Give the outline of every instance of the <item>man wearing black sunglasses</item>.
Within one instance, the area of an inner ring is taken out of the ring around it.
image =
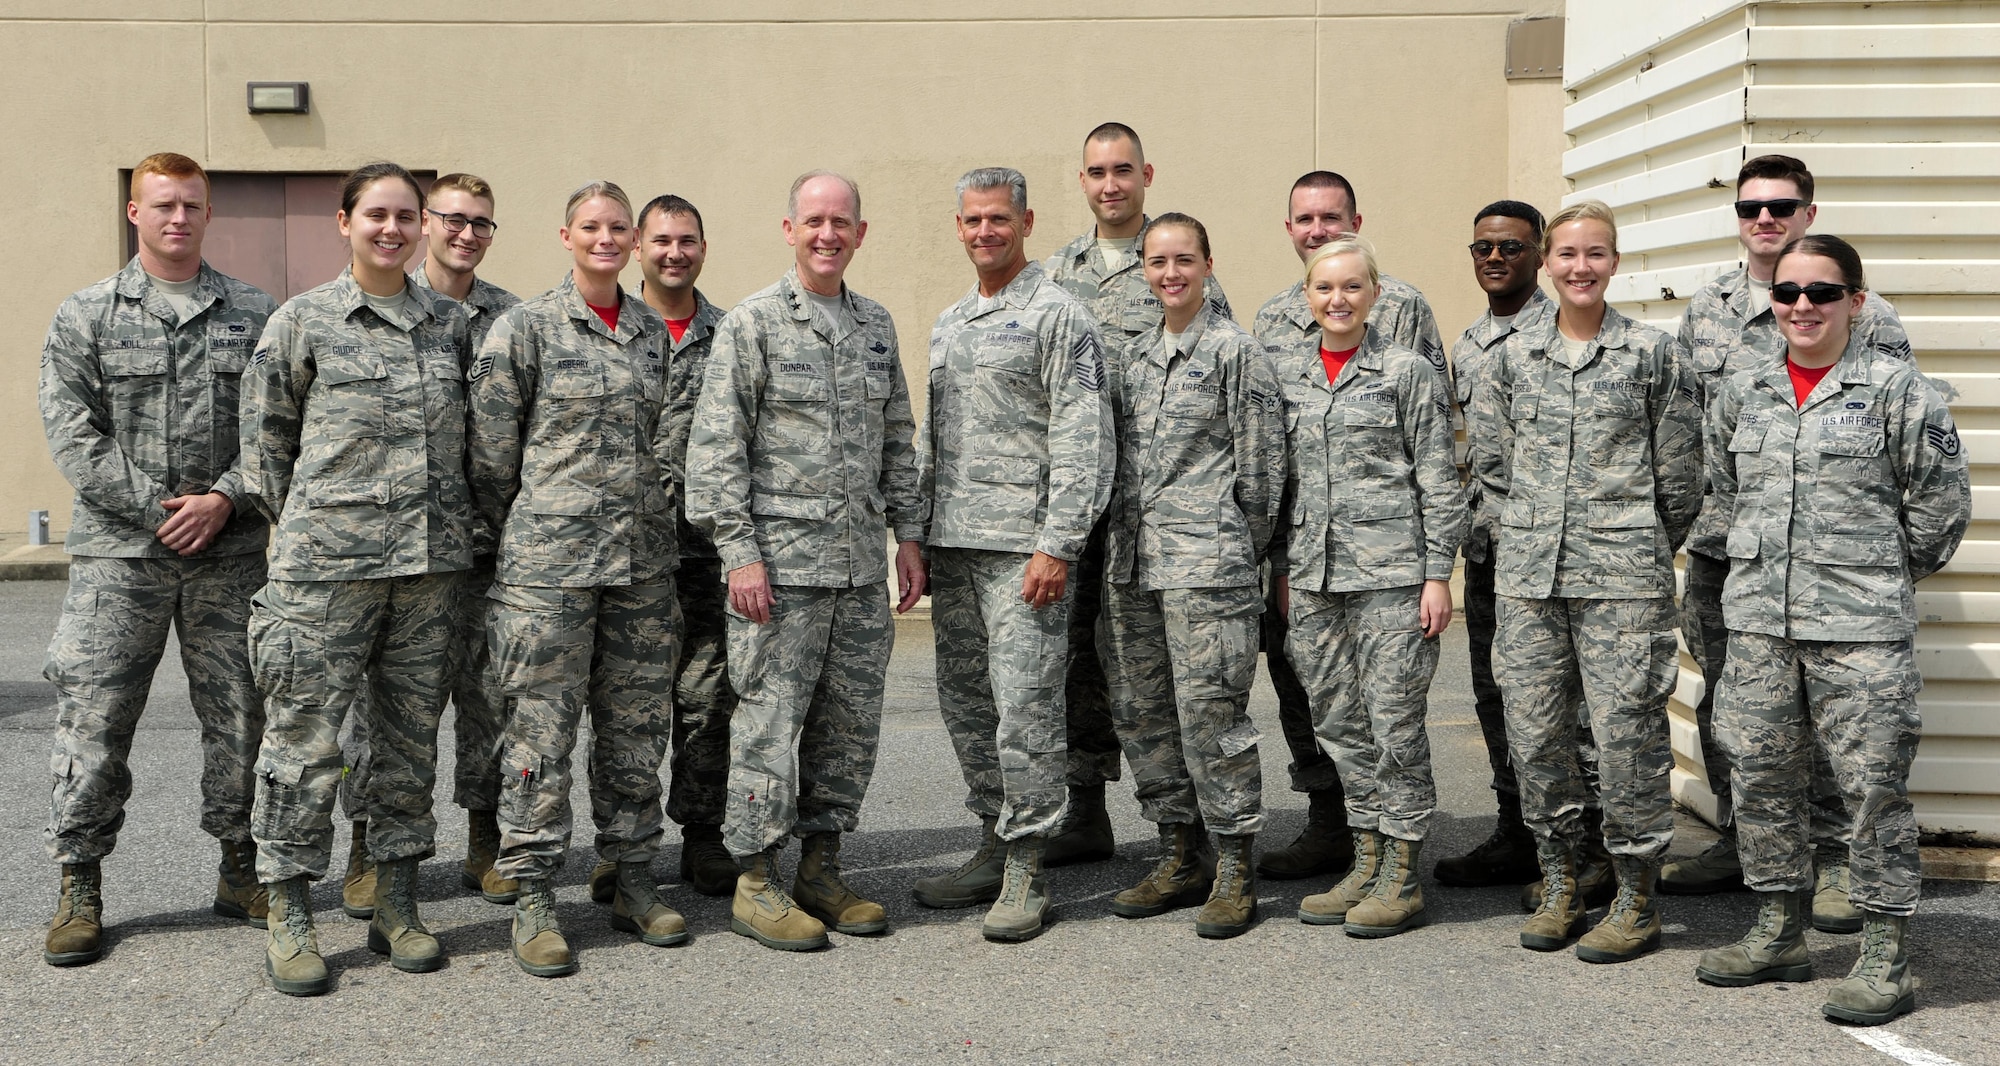
[[[1785,155],[1765,155],[1745,161],[1739,172],[1734,206],[1746,264],[1707,283],[1691,297],[1678,334],[1703,393],[1704,408],[1729,374],[1751,359],[1781,358],[1786,347],[1772,309],[1772,280],[1780,250],[1805,234],[1816,218],[1813,176],[1801,160]],[[1719,839],[1698,856],[1665,865],[1658,883],[1662,892],[1700,894],[1743,889],[1731,808],[1731,767],[1712,725],[1713,695],[1725,662],[1727,632],[1722,618],[1721,593],[1728,566],[1725,545],[1729,517],[1705,506],[1686,542],[1687,563],[1681,622],[1684,639],[1703,669],[1704,693],[1696,709],[1703,759],[1718,812]],[[1824,931],[1857,931],[1863,922],[1848,900],[1846,836],[1851,820],[1842,805],[1824,755],[1817,757],[1813,784],[1812,840],[1818,853],[1813,924]],[[1886,356],[1910,360],[1911,344],[1892,306],[1871,292],[1853,321],[1853,330]]]

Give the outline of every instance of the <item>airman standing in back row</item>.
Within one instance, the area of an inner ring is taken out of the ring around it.
[[[1136,132],[1122,123],[1105,122],[1086,135],[1078,178],[1088,207],[1096,221],[1093,230],[1071,241],[1042,264],[1050,280],[1092,308],[1105,349],[1107,395],[1116,395],[1119,377],[1128,361],[1145,355],[1125,350],[1162,321],[1162,302],[1149,288],[1141,268],[1138,243],[1147,218],[1143,207],[1154,173]],[[1120,779],[1119,746],[1108,701],[1107,669],[1101,661],[1095,633],[1102,608],[1106,528],[1101,520],[1074,567],[1068,660],[1064,683],[1068,729],[1068,804],[1062,824],[1052,833],[1045,861],[1049,866],[1111,857],[1115,844],[1104,798],[1105,782]],[[1234,317],[1218,283],[1208,278],[1206,301],[1226,319]],[[1117,442],[1107,435],[1106,446],[1115,450]]]
[[[132,786],[128,752],[171,628],[177,632],[202,746],[200,827],[222,843],[214,912],[262,927],[268,910],[249,833],[253,759],[264,728],[263,702],[251,679],[245,636],[250,597],[265,581],[266,519],[244,500],[237,417],[240,377],[275,305],[269,296],[206,265],[200,250],[210,214],[209,177],[192,158],[160,152],[134,167],[126,213],[138,236],[139,252],[119,273],[69,297],[57,311],[41,356],[40,406],[52,456],[77,493],[69,535],[70,584],[44,669],[58,696],[48,851],[62,869],[62,892],[45,944],[44,960],[59,967],[93,962],[101,955],[101,861],[114,848]]]
[[[1279,721],[1292,758],[1288,768],[1292,790],[1308,794],[1308,824],[1289,846],[1264,851],[1257,872],[1272,879],[1293,879],[1344,871],[1353,859],[1339,772],[1315,733],[1315,714],[1298,674],[1286,656],[1288,620],[1276,604],[1277,582],[1269,581],[1262,636],[1266,662],[1279,703]],[[1301,175],[1290,189],[1284,225],[1301,265],[1320,247],[1346,233],[1360,233],[1363,221],[1352,184],[1338,173],[1320,170]],[[1313,316],[1301,281],[1273,296],[1259,309],[1251,328],[1254,335],[1275,353],[1283,381],[1300,367],[1317,363],[1321,328]],[[1367,322],[1387,341],[1423,355],[1442,377],[1448,373],[1434,315],[1421,293],[1408,283],[1382,273],[1381,293]]]

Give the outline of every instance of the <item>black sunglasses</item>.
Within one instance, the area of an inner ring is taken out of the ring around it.
[[[1496,243],[1485,240],[1477,240],[1470,243],[1467,247],[1475,260],[1486,260],[1497,249],[1504,261],[1516,260],[1528,250],[1529,245],[1518,240],[1506,239]]]
[[[1806,205],[1807,201],[1795,198],[1785,198],[1766,200],[1737,200],[1733,206],[1738,219],[1749,220],[1758,218],[1762,211],[1768,210],[1773,219],[1782,219],[1791,217],[1802,207]]]
[[[1774,305],[1794,305],[1802,293],[1813,305],[1825,305],[1838,301],[1857,289],[1850,286],[1826,282],[1816,282],[1803,286],[1790,282],[1774,284],[1770,291]]]

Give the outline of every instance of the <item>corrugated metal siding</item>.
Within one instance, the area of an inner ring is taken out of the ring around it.
[[[1611,298],[1628,313],[1672,330],[1692,290],[1741,262],[1730,200],[1741,160],[1773,151],[1796,155],[1814,170],[1820,211],[1814,230],[1846,236],[1864,254],[1872,287],[1898,306],[1924,369],[1951,401],[1973,463],[1974,525],[1950,567],[1919,586],[1925,734],[1910,784],[1924,828],[2000,838],[2000,363],[2000,114],[2000,3],[1905,0],[1857,4],[1830,0],[1690,5],[1678,26],[1651,25],[1645,38],[1611,30],[1605,12],[1630,9],[1624,0],[1570,0],[1565,70],[1592,72],[1573,79],[1564,125],[1573,142],[1563,161],[1575,198],[1601,198],[1618,210],[1624,273],[1610,287]],[[1687,657],[1672,705],[1676,796],[1704,816],[1713,816],[1691,714],[1703,688],[1699,671]]]

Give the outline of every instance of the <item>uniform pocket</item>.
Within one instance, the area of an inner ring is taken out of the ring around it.
[[[1726,554],[1729,559],[1757,559],[1760,549],[1760,535],[1756,530],[1732,528],[1728,533],[1726,544]]]
[[[316,432],[332,439],[353,439],[380,436],[386,431],[387,368],[380,355],[352,353],[339,355],[325,354],[318,357],[314,390],[319,394],[306,433],[310,435]]]
[[[326,557],[358,557],[383,555],[386,550],[390,483],[386,478],[324,482],[311,486],[307,494],[309,505],[309,533],[314,553]]]

